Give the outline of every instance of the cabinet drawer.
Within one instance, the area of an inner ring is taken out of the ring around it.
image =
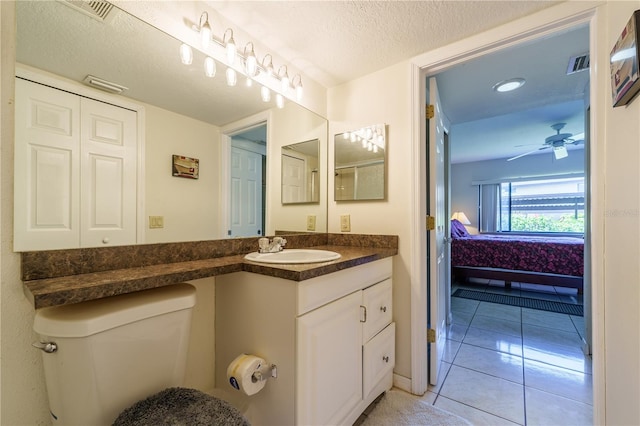
[[[392,320],[392,282],[390,278],[368,288],[363,291],[363,305],[366,310],[366,320],[363,324],[363,343],[365,343],[388,325]]]
[[[395,363],[395,323],[391,323],[385,329],[364,345],[363,350],[363,396],[367,396],[369,393],[386,374],[393,370]]]

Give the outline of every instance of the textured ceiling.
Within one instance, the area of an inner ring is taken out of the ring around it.
[[[526,1],[207,1],[209,6],[270,50],[327,87],[331,87],[550,6],[557,2]],[[201,56],[190,67],[183,66],[177,59],[178,41],[116,9],[105,23],[93,20],[57,2],[21,1],[17,3],[18,29],[18,61],[80,81],[89,73],[128,86],[126,96],[217,125],[223,125],[272,106],[259,103],[258,88],[226,87],[221,64],[215,79],[203,77]],[[588,31],[584,28],[469,61],[438,75],[445,111],[456,127],[453,160],[457,162],[518,155],[523,147],[514,146],[540,143],[553,132],[550,127],[555,121],[567,122],[566,132],[583,133],[582,99],[588,78],[588,70],[573,76],[564,76],[569,55],[584,53],[588,47]],[[524,76],[528,80],[523,89],[499,97],[491,88],[498,79]],[[194,20],[193,11],[203,8],[203,2],[173,2],[177,24]],[[250,40],[235,40],[240,46]],[[260,58],[267,52],[256,52]]]
[[[331,87],[381,69],[430,50],[470,36],[550,6],[558,2],[544,1],[428,1],[206,1],[206,3],[257,40],[273,49],[283,58],[326,87]]]

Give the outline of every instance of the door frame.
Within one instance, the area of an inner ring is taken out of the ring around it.
[[[230,166],[232,137],[243,132],[255,127],[266,125],[267,129],[266,151],[267,153],[265,165],[267,172],[267,179],[269,175],[268,171],[270,162],[269,147],[269,142],[271,139],[272,117],[270,111],[264,111],[229,124],[220,128],[220,143],[219,156],[220,160],[219,177],[220,187],[218,205],[224,207],[219,210],[219,221],[218,226],[220,238],[229,238],[227,232],[230,226],[229,203],[230,192],[231,170]],[[266,186],[266,193],[263,201],[265,209],[265,219],[263,235],[267,235],[267,229],[269,229],[269,193],[270,191],[268,183]]]
[[[412,184],[412,221],[411,274],[412,278],[411,317],[411,392],[420,396],[428,390],[428,360],[426,340],[427,330],[427,280],[425,223],[427,186],[426,181],[425,141],[426,136],[425,115],[427,77],[471,59],[572,27],[588,24],[590,31],[590,56],[597,59],[599,55],[596,42],[598,31],[597,4],[566,2],[543,10],[537,13],[415,57],[410,62],[411,74],[412,150],[414,180]],[[597,313],[600,309],[597,303],[602,294],[602,271],[596,266],[597,270],[592,270],[592,292],[594,297],[592,304],[594,312],[592,318],[594,347],[603,348],[604,319]],[[594,358],[593,369],[594,407],[594,422],[599,425],[604,418],[604,359]],[[590,126],[591,144],[596,144],[597,126],[604,125],[596,119],[604,107],[597,86],[599,80],[597,68],[592,66],[589,86],[592,109],[592,118]],[[598,252],[597,248],[603,243],[599,232],[594,232],[592,250]],[[592,193],[592,205],[598,205],[602,200],[602,193],[597,190]],[[598,160],[591,156],[592,173],[596,172]],[[592,222],[596,220],[592,212]]]

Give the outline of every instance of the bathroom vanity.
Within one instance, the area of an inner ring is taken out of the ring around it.
[[[35,309],[77,303],[215,276],[215,340],[216,387],[237,392],[226,383],[226,367],[240,353],[254,354],[277,366],[277,378],[269,379],[264,389],[249,397],[238,394],[248,409],[246,416],[256,424],[351,424],[377,396],[391,387],[395,357],[395,325],[392,321],[392,259],[398,252],[398,236],[339,234],[287,234],[287,247],[335,251],[341,255],[340,259],[310,264],[267,264],[246,260],[244,255],[257,250],[257,238],[27,252],[21,253],[24,290]],[[202,301],[209,306],[214,302]]]
[[[235,391],[227,382],[227,367],[236,356],[243,353],[256,355],[277,366],[277,378],[269,378],[264,389],[252,396],[245,396],[249,420],[258,424],[321,425],[351,425],[371,402],[381,393],[391,388],[395,351],[395,325],[392,321],[392,259],[391,257],[298,282],[285,279],[246,272],[237,272],[216,278],[216,387]]]

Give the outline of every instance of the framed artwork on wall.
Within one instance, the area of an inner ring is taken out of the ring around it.
[[[640,90],[639,61],[639,50],[640,40],[639,36],[640,22],[640,9],[635,11],[620,35],[611,53],[611,58],[610,62],[613,104],[614,107],[622,106],[628,104]]]
[[[178,155],[172,155],[172,175],[176,177],[181,177],[194,179],[198,179],[199,175],[199,159],[192,158]]]

